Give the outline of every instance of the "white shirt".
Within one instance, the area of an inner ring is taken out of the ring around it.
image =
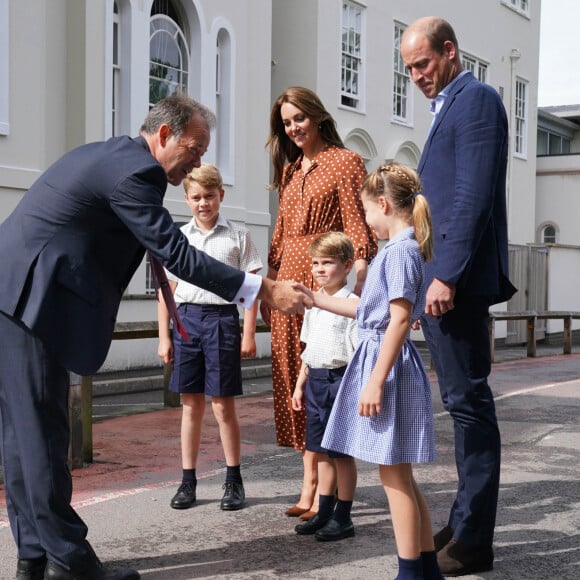
[[[357,336],[356,320],[314,307],[305,312],[300,338],[302,342],[306,343],[306,347],[301,356],[303,362],[310,368],[339,368],[348,364],[356,348]],[[346,285],[332,296],[347,298],[356,296]],[[318,292],[324,292],[323,288]]]
[[[257,249],[250,236],[249,230],[245,226],[228,221],[220,213],[215,225],[210,232],[204,232],[197,225],[195,217],[187,224],[179,228],[187,237],[190,244],[218,260],[228,265],[246,272],[246,278],[242,286],[234,298],[233,302],[250,309],[262,284],[262,278],[247,273],[262,269],[262,262]],[[176,304],[188,303],[197,304],[223,305],[230,303],[213,293],[186,282],[167,272],[168,279],[178,282],[174,295]]]

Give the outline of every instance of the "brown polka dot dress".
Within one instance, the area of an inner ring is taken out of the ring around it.
[[[334,146],[328,146],[316,156],[305,174],[301,168],[302,158],[286,166],[279,194],[279,209],[268,259],[269,266],[278,271],[277,280],[297,280],[313,290],[315,285],[311,272],[311,263],[306,251],[310,243],[321,234],[330,231],[343,231],[353,242],[355,249],[355,260],[362,259],[369,261],[376,255],[377,249],[376,239],[365,222],[360,191],[366,172],[363,160],[357,153]],[[302,323],[302,315],[287,316],[273,309],[271,316],[272,367],[273,394],[277,444],[303,450],[305,445],[305,413],[292,410],[291,399],[301,364],[300,356],[303,346],[299,340]]]

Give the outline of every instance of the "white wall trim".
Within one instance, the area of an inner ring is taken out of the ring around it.
[[[10,133],[9,112],[9,17],[9,0],[0,0],[0,135],[7,135]]]

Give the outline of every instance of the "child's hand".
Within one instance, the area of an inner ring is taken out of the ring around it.
[[[305,400],[303,387],[297,386],[294,391],[291,401],[292,409],[296,411],[299,411],[303,409]]]
[[[256,357],[257,351],[256,342],[254,337],[248,337],[242,336],[241,345],[241,358],[252,358]]]
[[[370,382],[369,382],[360,394],[358,412],[362,416],[373,417],[379,415],[382,409],[383,384],[376,385]]]
[[[311,290],[301,283],[293,282],[292,284],[292,288],[303,293],[306,297],[305,304],[306,308],[311,308],[314,304],[314,294]]]
[[[168,364],[172,363],[174,359],[173,346],[171,339],[160,339],[158,347],[158,356],[162,360],[164,364]]]

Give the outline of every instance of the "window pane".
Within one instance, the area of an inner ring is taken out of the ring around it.
[[[547,132],[542,130],[538,130],[537,137],[537,155],[544,155],[548,154],[548,139],[549,137]]]

